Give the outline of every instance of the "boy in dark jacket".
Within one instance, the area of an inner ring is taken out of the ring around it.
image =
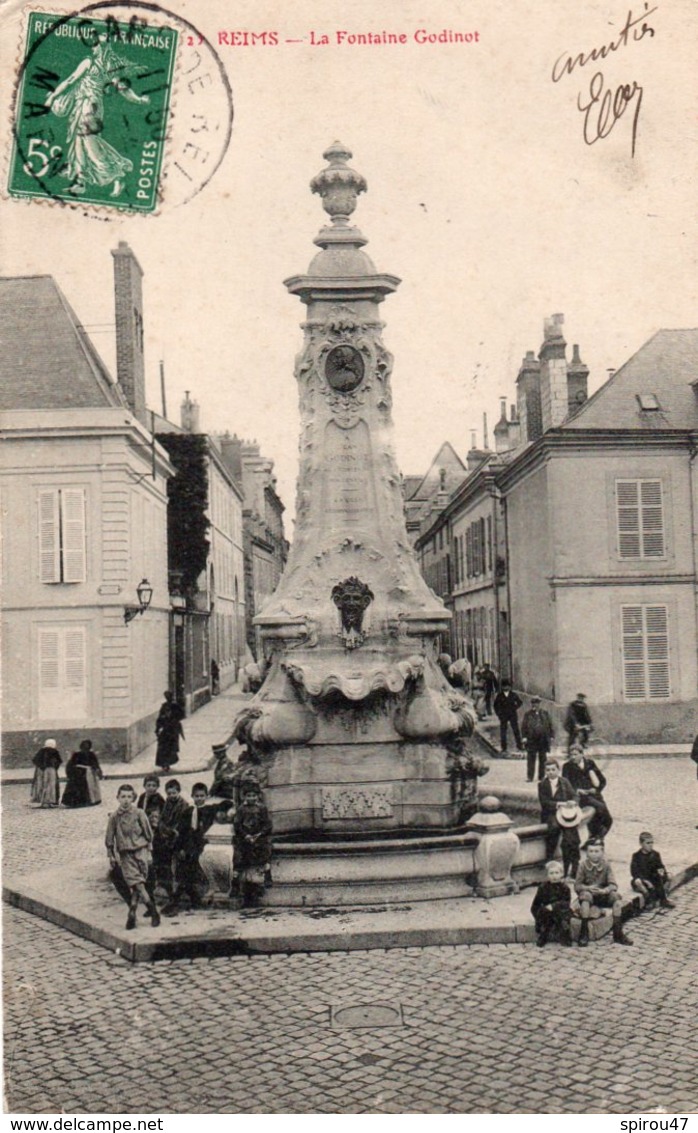
[[[590,836],[604,838],[611,828],[613,820],[602,794],[607,784],[606,777],[593,759],[587,756],[581,745],[573,744],[569,750],[569,758],[562,768],[562,774],[576,790],[581,807],[590,806],[595,811],[588,828]]]
[[[208,787],[203,783],[196,783],[192,788],[193,805],[189,807],[179,827],[174,844],[174,894],[172,900],[163,911],[168,916],[176,915],[180,908],[183,898],[187,898],[192,909],[201,907],[209,884],[199,861],[207,841],[206,835],[215,820],[218,806],[205,806],[208,796]]]
[[[538,792],[541,809],[541,822],[547,826],[545,841],[546,860],[551,860],[556,852],[558,843],[562,837],[563,866],[565,872],[575,870],[579,859],[579,835],[576,828],[578,821],[568,828],[558,822],[558,810],[566,803],[576,804],[576,795],[574,789],[568,781],[561,776],[559,761],[553,758],[547,758],[545,768],[545,777],[538,785]]]
[[[147,774],[143,780],[144,791],[140,795],[137,802],[137,808],[144,810],[150,821],[154,812],[161,813],[165,805],[165,798],[159,793],[160,781],[159,777],[155,774]]]
[[[549,861],[546,865],[547,879],[538,886],[531,907],[535,922],[538,947],[544,947],[553,931],[557,932],[561,944],[567,947],[571,946],[570,920],[571,916],[571,895],[569,887],[563,882],[563,869],[558,861]]]
[[[165,785],[165,804],[161,812],[158,830],[158,875],[160,884],[166,888],[169,897],[171,898],[174,890],[174,848],[180,829],[188,810],[188,804],[181,794],[181,786],[177,779],[169,779]]]
[[[670,909],[675,907],[674,903],[669,900],[667,894],[668,873],[658,852],[654,850],[654,840],[651,832],[641,832],[640,837],[640,849],[633,854],[630,866],[632,888],[644,897],[646,903],[650,904],[658,900],[661,908]]]

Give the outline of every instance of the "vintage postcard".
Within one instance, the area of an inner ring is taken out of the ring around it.
[[[695,1112],[698,741],[698,360],[696,222],[698,8],[693,0],[395,0],[283,4],[265,0],[0,1],[0,480],[2,524],[2,740],[5,1112],[59,1119],[116,1114],[114,1128],[177,1130],[187,1114],[469,1114],[488,1124],[521,1124],[529,1114],[596,1114],[631,1133],[690,1129]]]

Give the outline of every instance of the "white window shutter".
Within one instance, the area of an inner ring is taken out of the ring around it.
[[[60,557],[59,494],[57,489],[48,489],[39,491],[38,498],[39,558],[39,575],[41,583],[54,583],[60,581]]]
[[[669,656],[668,612],[666,606],[622,606],[621,616],[622,625],[623,680],[625,700],[665,700],[670,698],[671,692]]]
[[[86,577],[85,532],[85,489],[63,489],[61,495],[62,525],[63,577],[64,582],[84,582]]]
[[[669,650],[667,610],[665,606],[646,606],[645,610],[646,628],[646,645],[648,676],[648,695],[650,699],[667,699],[670,694]]]
[[[86,682],[85,630],[82,626],[65,630],[65,683],[67,688],[73,690],[84,690]]]
[[[59,689],[60,681],[60,630],[39,629],[39,691],[54,690]]]
[[[38,631],[38,692],[39,716],[48,722],[62,720],[83,721],[87,713],[86,627],[63,624],[54,626],[41,626]]]
[[[642,524],[642,554],[644,558],[664,557],[664,531],[662,489],[661,480],[646,480],[640,482],[640,489]]]
[[[618,550],[620,559],[635,559],[664,558],[665,551],[663,501],[661,480],[616,480]]]
[[[620,559],[639,558],[641,553],[640,540],[640,517],[638,485],[638,481],[616,481],[618,542]]]

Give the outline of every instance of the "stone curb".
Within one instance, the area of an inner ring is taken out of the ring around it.
[[[49,905],[42,893],[6,884],[1,894],[7,904],[38,916],[93,942],[131,962],[166,960],[200,957],[304,953],[486,944],[526,944],[536,940],[532,921],[486,926],[461,925],[449,927],[399,929],[394,926],[372,930],[336,929],[325,933],[289,932],[278,936],[265,934],[263,926],[254,924],[255,916],[243,914],[227,922],[227,929],[219,934],[208,927],[198,935],[191,934],[146,940],[135,939],[124,931],[103,928],[82,917]],[[698,876],[698,862],[677,871],[671,881],[671,892]],[[596,940],[607,934],[612,926],[610,914],[591,922],[591,939]],[[624,914],[629,914],[633,906],[631,897],[624,905]],[[343,908],[336,911],[343,917],[352,910]]]
[[[682,751],[667,751],[664,745],[649,745],[641,750],[637,750],[632,744],[626,747],[619,745],[606,745],[599,743],[591,745],[590,753],[593,757],[605,759],[612,758],[633,758],[642,759],[646,758],[679,759],[684,760],[691,753],[691,743],[681,745]],[[525,757],[520,756],[504,755],[490,738],[477,724],[475,730],[475,736],[487,750],[490,756],[497,759],[513,762],[523,762]],[[671,744],[670,747],[679,746]]]

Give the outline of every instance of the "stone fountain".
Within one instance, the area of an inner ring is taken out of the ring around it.
[[[291,869],[300,900],[318,899],[302,888],[329,844],[362,849],[363,869],[352,867],[358,887],[369,873],[368,891],[388,900],[385,871],[398,878],[406,854],[431,893],[435,864],[417,846],[453,829],[459,815],[447,773],[445,740],[473,734],[474,718],[464,697],[449,686],[436,662],[440,638],[451,616],[422,578],[406,533],[400,477],[394,453],[391,408],[392,357],[383,343],[379,304],[400,285],[397,277],[378,272],[363,248],[368,241],[350,219],[367,181],[348,164],[353,154],[337,142],[323,154],[328,164],[310,183],[330,218],[313,242],[320,247],[306,274],[286,279],[285,286],[305,304],[304,343],[294,365],[300,400],[300,462],[294,542],[280,585],[257,618],[267,670],[262,688],[237,719],[234,735],[257,756],[279,853],[316,863]],[[468,891],[463,879],[456,885],[450,863],[448,891]],[[337,894],[325,862],[323,875],[337,901]],[[404,897],[406,890],[397,885],[394,896]]]

